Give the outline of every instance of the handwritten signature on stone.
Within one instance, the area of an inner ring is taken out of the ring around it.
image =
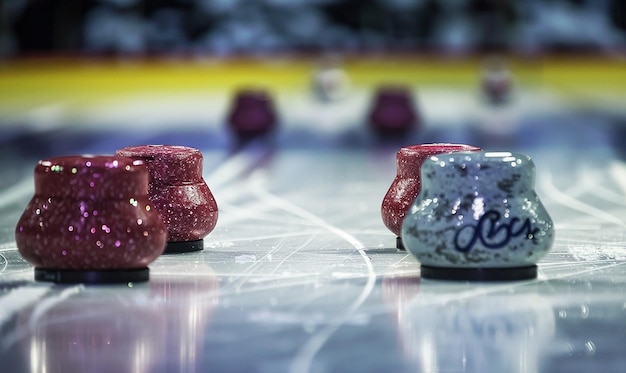
[[[501,222],[502,216],[498,211],[490,210],[483,214],[476,225],[466,225],[459,229],[455,234],[454,241],[455,249],[460,252],[468,252],[479,242],[486,248],[495,250],[505,248],[513,238],[523,236],[531,240],[536,244],[537,235],[540,231],[538,227],[533,227],[529,218],[522,220],[517,217],[510,218],[508,222]],[[469,231],[470,239],[466,242],[462,242],[461,237],[468,234]]]

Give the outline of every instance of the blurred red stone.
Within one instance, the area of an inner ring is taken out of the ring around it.
[[[203,166],[203,155],[198,149],[184,146],[164,145],[143,145],[123,148],[116,151],[116,155],[144,161],[150,173],[149,198],[159,211],[167,228],[167,237],[168,245],[165,252],[197,251],[203,248],[202,239],[214,229],[218,218],[218,207],[213,195],[202,176]]]
[[[166,230],[158,211],[148,199],[148,171],[143,162],[120,157],[104,156],[68,156],[39,161],[35,168],[35,193],[18,222],[16,227],[15,238],[20,253],[25,260],[37,267],[36,276],[43,275],[37,279],[63,282],[53,270],[86,271],[106,271],[143,269],[163,252],[166,241]],[[77,282],[89,281],[89,278],[81,278],[79,273]],[[97,273],[94,282],[99,282]]]
[[[246,142],[259,137],[267,135],[274,131],[277,126],[277,119],[272,98],[268,92],[260,89],[242,89],[236,93],[228,117],[228,126],[235,136],[238,142]]]
[[[397,174],[382,201],[381,210],[382,219],[386,227],[398,237],[400,237],[402,223],[407,211],[421,190],[421,165],[428,158],[434,155],[462,151],[480,151],[480,148],[473,146],[461,144],[437,143],[433,144],[421,144],[401,148],[397,153],[396,157],[397,163]],[[398,248],[402,248],[400,240],[397,240]]]
[[[368,124],[370,129],[380,137],[385,138],[401,137],[418,128],[419,122],[419,117],[413,101],[413,96],[409,88],[404,86],[390,86],[381,86],[376,92],[368,118]]]

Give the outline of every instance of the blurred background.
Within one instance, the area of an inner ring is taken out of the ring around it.
[[[239,108],[234,97],[243,90],[261,91],[273,113],[266,127],[277,128],[278,143],[287,146],[369,146],[388,124],[372,121],[372,113],[387,106],[377,103],[377,94],[392,86],[402,86],[404,109],[413,111],[398,144],[429,142],[467,142],[502,148],[547,144],[577,147],[614,142],[619,150],[626,139],[626,0],[93,0],[0,0],[0,143],[14,148],[14,152],[40,157],[71,152],[101,152],[138,143],[174,142],[206,149],[226,148],[244,137],[230,119]]]
[[[479,51],[514,51],[518,53],[573,52],[598,53],[614,53],[626,47],[626,2],[620,0],[279,0],[1,0],[0,5],[0,55],[6,57],[47,53],[141,54],[208,54],[220,56],[288,52],[351,51],[430,51],[450,53],[463,53]]]

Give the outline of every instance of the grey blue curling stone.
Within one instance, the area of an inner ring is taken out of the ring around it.
[[[405,248],[421,262],[421,277],[437,279],[492,281],[517,280],[535,278],[537,274],[537,262],[551,249],[555,234],[552,220],[534,190],[535,166],[529,156],[504,152],[460,152],[430,157],[423,164],[421,170],[422,189],[411,206],[402,224],[402,238]]]

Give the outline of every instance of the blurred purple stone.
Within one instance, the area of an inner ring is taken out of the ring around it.
[[[277,120],[272,99],[270,95],[266,91],[259,89],[242,89],[236,93],[233,102],[228,119],[228,123],[229,127],[239,142],[246,142],[259,137],[267,135],[274,131],[277,126]]]
[[[404,86],[381,86],[377,91],[374,97],[372,108],[369,114],[369,125],[371,130],[382,138],[389,138],[402,137],[418,127],[419,121],[417,112],[413,102],[413,98],[409,88]]]

